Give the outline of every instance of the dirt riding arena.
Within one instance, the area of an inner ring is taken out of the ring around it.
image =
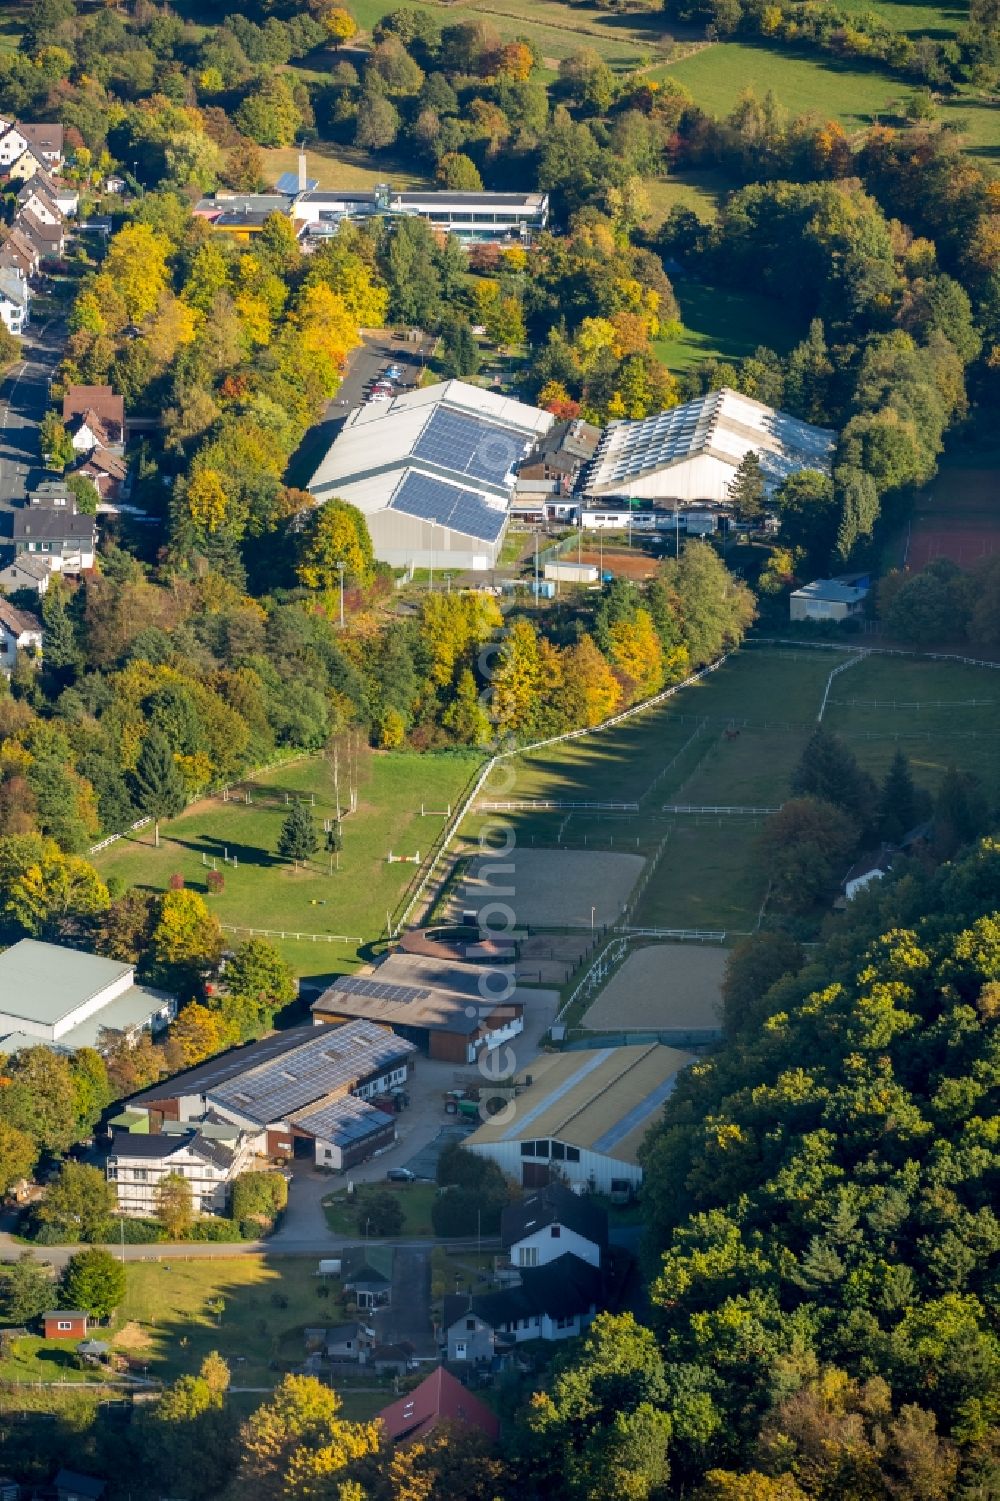
[[[720,1026],[721,988],[728,950],[697,944],[667,944],[643,947],[632,952],[584,1016],[580,1026],[589,1030],[629,1030],[712,1029]]]
[[[602,552],[598,549],[590,549],[583,552],[580,559],[583,563],[603,568],[604,572],[610,572],[616,577],[626,578],[639,581],[654,577],[660,560],[638,548],[617,550],[606,547]],[[571,554],[567,554],[567,560],[572,560]]]
[[[915,573],[936,558],[945,556],[966,569],[1000,551],[1000,527],[996,518],[997,475],[995,470],[954,468],[943,469],[931,488],[918,498],[906,553],[905,566]]]
[[[478,911],[494,902],[508,906],[514,914],[516,927],[600,927],[616,922],[645,864],[642,856],[611,853],[514,848],[507,857],[478,859],[472,864],[452,903],[456,915],[466,910]],[[488,926],[502,926],[500,913]]]

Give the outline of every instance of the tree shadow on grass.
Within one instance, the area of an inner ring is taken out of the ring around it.
[[[173,842],[182,847],[216,859],[218,869],[225,873],[234,860],[237,862],[236,869],[243,865],[267,868],[288,865],[283,858],[257,846],[235,843],[212,836],[204,835],[188,840],[174,838]]]

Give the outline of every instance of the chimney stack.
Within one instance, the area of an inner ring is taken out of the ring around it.
[[[303,149],[298,156],[298,189],[299,193],[304,193],[307,189],[307,162],[306,153]]]

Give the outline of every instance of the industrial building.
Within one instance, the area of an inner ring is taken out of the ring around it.
[[[430,387],[409,391],[388,401],[362,406],[351,413],[307,486],[318,502],[337,497],[355,506],[365,515],[377,559],[396,567],[487,570],[496,564],[505,531],[517,467],[554,421],[550,413],[454,379]]]
[[[496,1162],[505,1173],[527,1187],[541,1187],[554,1176],[602,1194],[625,1198],[636,1191],[643,1178],[637,1155],[640,1143],[674,1089],[679,1072],[693,1060],[686,1053],[656,1044],[564,1052],[540,1056],[532,1062],[530,1074],[515,1080],[515,1108],[502,1110],[484,1123],[463,1143],[469,1150]]]
[[[389,1028],[431,1058],[463,1064],[474,1062],[479,1052],[492,1050],[523,1031],[524,1001],[515,987],[508,998],[507,970],[401,954],[390,956],[371,973],[339,977],[311,1006],[316,1022],[339,1022],[359,1017]]]
[[[591,500],[603,496],[686,502],[725,501],[739,465],[750,451],[757,453],[767,488],[771,492],[790,474],[806,468],[829,474],[836,437],[832,430],[817,427],[726,388],[638,421],[622,421],[609,424],[581,486]]]
[[[101,1046],[105,1038],[134,1037],[144,1030],[154,1032],[167,1025],[176,1013],[176,998],[135,982],[134,965],[55,944],[24,938],[0,954],[0,1053],[9,1054],[30,1046],[47,1045],[67,1052]]]
[[[395,1139],[395,1116],[373,1104],[404,1087],[416,1046],[370,1021],[355,1020],[341,1027],[318,1029],[308,1024],[223,1055],[157,1084],[129,1099],[124,1123],[131,1131],[170,1134],[173,1122],[194,1125],[228,1122],[246,1133],[256,1154],[277,1161],[309,1156],[319,1165],[338,1170],[353,1166]]]

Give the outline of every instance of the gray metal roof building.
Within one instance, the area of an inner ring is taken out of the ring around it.
[[[63,946],[24,938],[0,954],[0,1050],[10,1053],[31,1045],[48,1044],[67,1050],[95,1046],[104,1031],[133,1033],[166,1024],[175,1013],[176,1001],[166,994],[134,983],[134,966]]]
[[[401,394],[389,401],[361,407],[352,412],[307,486],[318,502],[337,497],[354,505],[365,515],[377,558],[396,567],[487,569],[495,565],[504,533],[518,465],[553,421],[550,413],[455,380]]]

